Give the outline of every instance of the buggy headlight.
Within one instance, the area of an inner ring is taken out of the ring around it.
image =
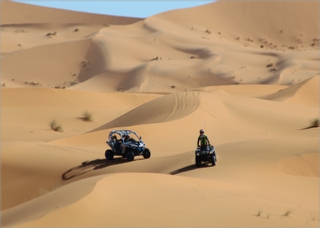
[[[197,156],[201,155],[199,154],[201,153],[196,153]]]
[[[213,151],[210,151],[209,154],[213,154]]]

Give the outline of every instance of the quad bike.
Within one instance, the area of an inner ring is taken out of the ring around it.
[[[149,149],[145,147],[145,143],[143,142],[141,137],[137,135],[134,131],[128,130],[114,130],[109,133],[108,139],[106,142],[109,146],[111,149],[106,150],[105,153],[105,157],[107,160],[111,160],[116,156],[121,156],[129,161],[133,161],[135,156],[139,156],[141,155],[146,159],[150,158],[151,154],[151,153]],[[126,153],[122,153],[122,149],[121,144],[124,143],[126,147],[125,152]]]
[[[197,167],[200,167],[203,161],[204,162],[211,162],[212,166],[215,166],[217,162],[217,158],[214,146],[210,145],[204,147],[203,148],[199,147],[196,149],[195,154],[195,162]]]

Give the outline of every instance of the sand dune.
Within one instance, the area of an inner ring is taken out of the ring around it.
[[[89,90],[95,90],[94,84],[98,81],[104,82],[100,85],[101,90],[143,92],[169,92],[214,85],[239,84],[273,84],[290,85],[308,79],[318,73],[318,39],[316,18],[319,14],[316,2],[274,3],[260,2],[252,3],[249,8],[245,2],[222,2],[194,8],[163,13],[129,25],[111,25],[104,28],[100,25],[83,28],[83,23],[78,27],[67,23],[55,28],[42,27],[34,25],[28,29],[23,28],[17,29],[9,25],[5,25],[6,36],[11,36],[22,33],[21,41],[17,37],[7,45],[12,50],[22,50],[4,58],[3,81],[7,87],[25,83],[30,83],[47,87],[69,87],[79,83],[75,88]],[[24,72],[40,75],[46,75],[51,80],[39,80],[28,82],[20,75]],[[264,23],[264,19],[261,15],[271,13],[275,7],[279,12],[279,16],[271,18],[272,22]],[[239,22],[255,31],[261,37],[250,37],[246,32],[250,29],[236,29]],[[30,42],[25,45],[22,41],[36,40],[44,45],[34,47],[29,50]],[[292,11],[286,9],[288,4],[293,8],[299,8],[299,15],[293,15]],[[31,59],[17,67],[14,63],[25,58]],[[253,8],[257,15],[248,14],[245,10]],[[64,80],[53,79],[56,74],[60,75]],[[274,19],[277,23],[278,31],[274,31]],[[46,68],[39,67],[40,63],[46,64]],[[195,15],[192,22],[188,15]],[[308,15],[302,21],[300,15]],[[31,36],[35,31],[40,35]],[[236,31],[240,32],[236,35],[230,35]],[[191,27],[195,23],[198,27]],[[11,64],[16,67],[10,69]],[[260,70],[265,66],[265,71]],[[225,19],[226,15],[231,18]]]
[[[319,158],[318,153],[311,153],[304,156],[296,156],[288,158],[282,161],[279,165],[284,172],[292,175],[311,176],[315,176],[315,177],[319,176]]]
[[[2,125],[6,130],[6,134],[2,135],[2,140],[7,141],[21,140],[24,141],[33,141],[35,137],[39,141],[44,142],[59,138],[63,138],[74,135],[80,134],[100,126],[105,122],[109,122],[130,110],[148,101],[159,97],[159,95],[147,94],[102,93],[96,92],[89,92],[57,89],[35,88],[16,88],[14,89],[5,89],[1,90],[2,101],[1,105],[3,112],[1,116]],[[51,131],[49,124],[53,119],[62,125],[64,132],[60,134]],[[84,111],[86,111],[92,114],[92,122],[85,122],[81,119]]]
[[[158,123],[164,122],[171,121],[182,118],[188,115],[194,111],[197,107],[199,103],[199,92],[182,92],[180,93],[170,94],[151,101],[133,110],[102,126],[94,130],[96,131],[105,129],[118,127],[131,126],[143,124]],[[143,113],[149,113],[146,117]]]
[[[316,107],[318,107],[319,103],[319,76],[315,76],[312,78],[304,81],[285,89],[278,91],[278,93],[271,94],[264,97],[265,99],[269,99],[288,102],[288,103],[292,103],[304,105],[308,105]]]
[[[83,13],[41,7],[1,0],[1,162],[2,174],[1,225],[8,227],[84,227],[225,227],[319,227],[319,128],[314,124],[319,118],[319,1],[232,1],[224,0],[186,9],[168,11],[144,19]],[[131,129],[138,133],[151,151],[149,160],[137,155],[131,163],[119,157],[106,161],[104,152],[109,148],[106,142],[109,132],[115,129]],[[218,155],[218,165],[204,164],[197,169],[194,153],[200,128],[205,130]],[[49,127],[52,120],[56,120],[63,130],[55,131]],[[91,121],[84,121],[84,111],[92,115]]]
[[[21,24],[48,23],[52,24],[61,23],[83,23],[90,24],[94,23],[99,24],[129,24],[141,20],[140,18],[121,17],[114,15],[101,15],[69,11],[70,10],[53,9],[46,7],[37,6],[15,2],[9,0],[1,1],[1,24],[10,24],[14,25]]]
[[[232,40],[238,44],[246,44],[249,46],[259,47],[263,44],[266,49],[272,49],[276,44],[280,49],[282,44],[290,46],[291,45],[297,46],[308,41],[310,47],[313,38],[318,38],[318,30],[319,2],[310,0],[307,4],[302,1],[283,1],[279,2],[269,1],[256,1],[252,2],[223,0],[197,7],[169,12],[145,19],[146,23],[161,19],[166,20],[170,23],[174,23],[178,24],[183,23],[184,27],[192,25],[189,29],[201,31],[203,36],[206,34],[206,30],[209,30],[212,34],[225,40]],[[299,12],[295,11],[298,7]]]
[[[127,218],[123,223],[123,225],[132,227],[141,226],[141,220],[144,220],[145,225],[153,226],[156,221],[161,226],[167,226],[173,223],[179,226],[185,226],[184,219],[186,215],[195,219],[189,225],[195,227],[200,225],[210,227],[208,224],[213,223],[220,225],[232,225],[232,222],[228,218],[232,212],[237,215],[236,217],[240,222],[241,218],[246,218],[246,224],[253,226],[259,224],[272,225],[273,221],[281,222],[283,227],[290,225],[287,219],[282,219],[281,212],[285,207],[274,202],[269,202],[269,206],[265,210],[273,210],[269,220],[255,216],[247,216],[239,206],[244,204],[242,202],[253,197],[242,195],[241,193],[237,196],[224,189],[216,182],[189,178],[164,176],[160,174],[118,174],[114,175],[110,175],[99,181],[94,189],[90,194],[73,204],[72,206],[60,208],[61,203],[55,203],[56,207],[53,213],[31,222],[24,223],[23,226],[32,226],[40,224],[50,224],[54,226],[74,225],[81,226],[100,226],[106,223],[105,218],[99,216],[87,207],[88,204],[95,204],[99,211],[110,211],[111,206],[113,216],[108,216],[108,223],[111,226],[118,226],[119,222],[117,218],[124,214],[128,214]],[[144,219],[138,219],[142,213],[148,213],[152,206],[149,200],[155,197],[156,195],[163,203],[154,208],[154,212]],[[70,223],[68,219],[64,220],[58,219],[65,214],[79,213],[78,208],[82,208],[81,213],[76,223]],[[246,206],[252,210],[252,214],[256,213],[255,207],[260,203],[253,203]],[[132,198],[130,192],[141,192],[145,192],[138,198]],[[158,221],[159,214],[171,219]],[[114,187],[119,190],[115,192],[113,188],[110,188],[110,182],[115,182]],[[212,207],[212,204],[222,203],[222,208]],[[53,200],[54,196],[47,195],[45,201]],[[120,199],[115,197],[109,197],[116,194],[124,195]],[[136,210],[136,204],[141,205],[142,210]],[[89,180],[81,181],[86,185],[90,184]],[[73,192],[68,189],[60,189],[65,192]],[[194,201],[199,195],[203,195],[202,198]],[[196,210],[200,205],[203,210]],[[300,217],[295,220],[300,223]],[[91,222],[86,218],[90,217]],[[125,180],[130,178],[130,182]],[[103,193],[104,197],[97,197],[102,195]],[[193,207],[188,206],[192,203]],[[140,185],[136,184],[137,181]]]

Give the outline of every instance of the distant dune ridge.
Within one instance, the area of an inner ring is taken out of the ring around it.
[[[1,224],[6,227],[85,227],[220,227],[224,226],[259,227],[319,227],[319,99],[319,1],[235,1],[223,0],[196,7],[168,11],[145,18],[136,18],[75,12],[6,1],[1,1],[1,137],[2,199]],[[151,158],[136,157],[132,163],[117,157],[113,160],[106,160],[104,153],[108,146],[106,142],[109,132],[115,129],[132,129],[138,133],[151,151]],[[217,152],[219,162],[213,167],[208,163],[196,169],[194,155],[199,129],[204,129]],[[58,132],[50,128],[50,121],[55,121],[62,129]],[[90,113],[90,121],[84,121],[83,114]]]
[[[317,74],[319,58],[318,53],[319,42],[318,32],[319,24],[318,20],[319,11],[318,2],[314,1],[302,2],[303,1],[261,2],[220,1],[198,7],[162,13],[140,21],[128,20],[126,25],[119,26],[121,19],[115,16],[93,15],[26,5],[9,1],[2,3],[4,8],[17,11],[21,8],[35,17],[33,22],[15,23],[7,20],[17,14],[2,15],[3,38],[15,37],[3,40],[2,54],[7,56],[3,60],[2,80],[6,85],[33,84],[49,87],[71,87],[88,90],[100,80],[103,84],[101,90],[114,91],[123,90],[135,92],[152,92],[161,91],[172,92],[172,87],[180,91],[187,89],[212,85],[243,84],[272,84],[291,85],[311,77]],[[49,11],[46,15],[52,14],[51,23],[38,19],[35,12]],[[28,82],[24,72],[29,72],[34,76],[28,76]],[[65,17],[63,24],[60,20]],[[109,79],[115,77],[119,80]],[[15,62],[20,62],[18,67]],[[42,79],[35,76],[41,75]]]
[[[59,23],[64,24],[78,23],[93,24],[95,23],[100,24],[106,24],[104,25],[112,24],[116,25],[129,24],[141,20],[141,18],[133,18],[120,16],[106,15],[87,13],[78,12],[67,10],[58,9],[54,9],[46,7],[38,6],[16,2],[9,0],[2,0],[1,3],[1,24],[4,25],[39,24],[55,24]]]

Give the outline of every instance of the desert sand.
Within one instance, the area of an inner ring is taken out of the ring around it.
[[[3,227],[319,227],[319,128],[313,124],[319,117],[319,1],[217,1],[202,6],[165,12],[146,18],[134,18],[91,14],[35,6],[9,1],[1,1],[1,200],[1,222]],[[108,148],[106,142],[109,132],[115,129],[131,129],[138,133],[151,151],[149,160],[137,155],[131,163],[121,158],[106,161],[104,153]],[[195,151],[200,128],[204,129],[218,155],[217,165],[204,164],[198,169],[195,165]],[[54,131],[49,127],[53,119],[61,126],[61,131]],[[91,114],[91,121],[84,121],[82,117],[85,111]]]

